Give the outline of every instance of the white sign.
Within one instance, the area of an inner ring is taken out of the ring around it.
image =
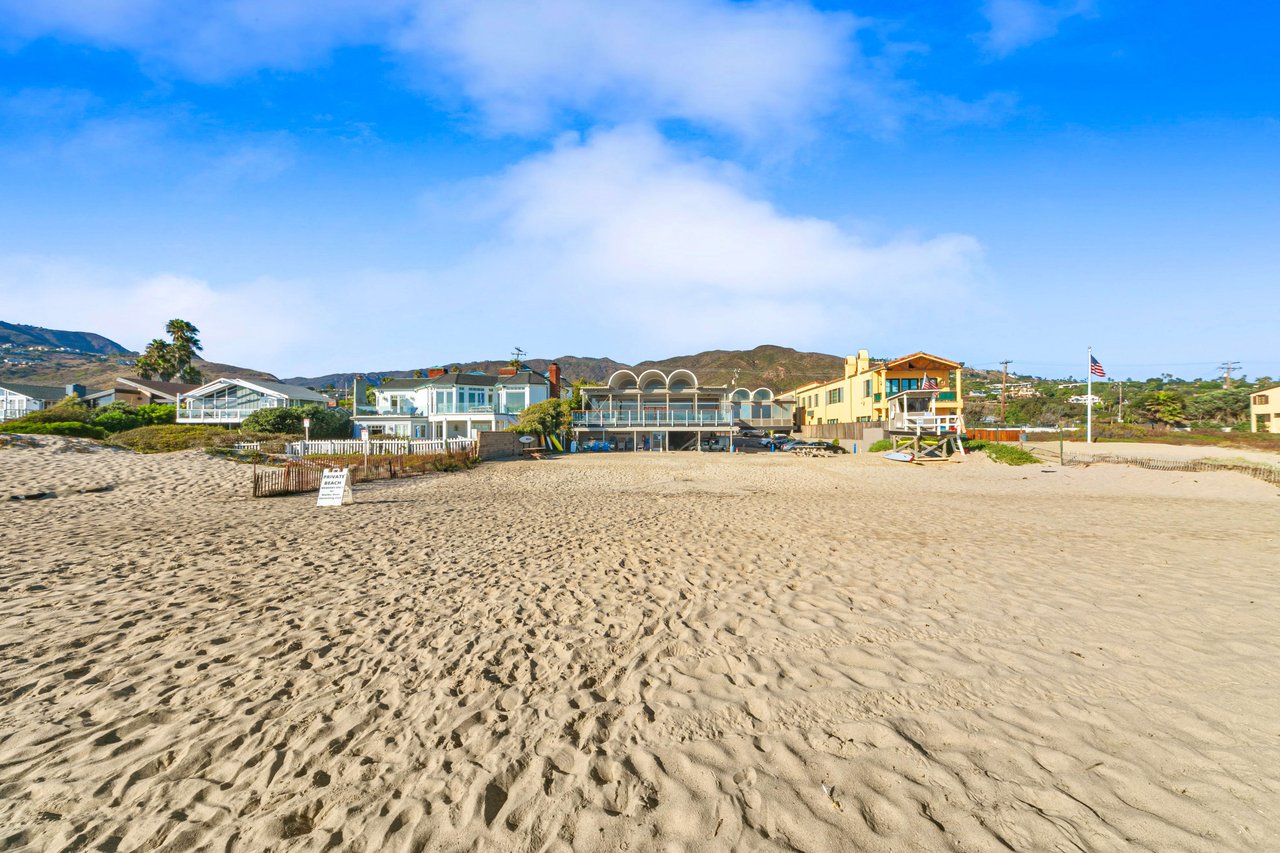
[[[519,438],[519,442],[526,444],[532,444],[535,440],[534,436],[530,435],[524,435]]]
[[[316,506],[340,506],[354,502],[350,481],[348,469],[327,469],[323,471],[320,489]]]

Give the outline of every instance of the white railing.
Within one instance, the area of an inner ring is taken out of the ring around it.
[[[907,414],[895,413],[890,420],[889,428],[893,430],[915,430],[921,432],[943,433],[942,432],[958,431],[963,428],[963,417],[955,415],[937,415],[928,413],[918,414]]]
[[[731,412],[718,410],[714,411],[617,411],[587,410],[573,413],[573,426],[578,427],[592,427],[637,428],[667,426],[689,426],[726,427],[733,424]]]
[[[216,408],[192,408],[178,409],[176,417],[177,423],[236,423],[241,422],[254,412],[269,407],[216,409]]]
[[[40,410],[35,408],[29,409],[0,409],[0,421],[5,421],[18,419]]]
[[[286,455],[298,457],[309,455],[354,455],[358,454],[381,455],[423,455],[470,451],[476,440],[468,438],[450,438],[446,439],[371,439],[367,442],[357,439],[297,441],[286,444]]]

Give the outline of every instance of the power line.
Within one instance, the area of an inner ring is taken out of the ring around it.
[[[1240,370],[1240,362],[1228,360],[1219,365],[1218,369],[1223,370],[1225,375],[1224,388],[1229,390],[1232,386],[1232,370]]]

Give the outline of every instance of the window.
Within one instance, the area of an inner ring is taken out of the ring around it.
[[[827,404],[829,405],[841,403],[843,399],[843,387],[838,387],[827,391]]]
[[[921,381],[919,378],[904,378],[902,379],[890,379],[886,380],[886,394],[891,395],[910,390],[919,390]]]
[[[872,396],[872,379],[868,379],[864,381],[863,392],[863,398]]]
[[[1269,401],[1268,395],[1262,394],[1255,396],[1253,401],[1255,405],[1262,406],[1268,405]]]
[[[518,391],[508,390],[506,394],[506,407],[509,412],[517,412],[522,410],[526,405],[526,391],[522,390]]]

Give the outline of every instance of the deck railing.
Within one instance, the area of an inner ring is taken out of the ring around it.
[[[237,408],[205,408],[192,407],[177,410],[176,421],[180,423],[236,423],[244,420],[253,413],[267,407]]]
[[[916,430],[920,432],[940,433],[944,432],[959,431],[963,426],[963,417],[955,415],[938,415],[931,413],[911,413],[905,414],[897,413],[891,416],[889,423],[889,430]]]
[[[573,426],[580,428],[624,428],[667,427],[730,427],[734,422],[732,415],[728,410],[643,410],[639,411],[597,410],[573,412]]]

